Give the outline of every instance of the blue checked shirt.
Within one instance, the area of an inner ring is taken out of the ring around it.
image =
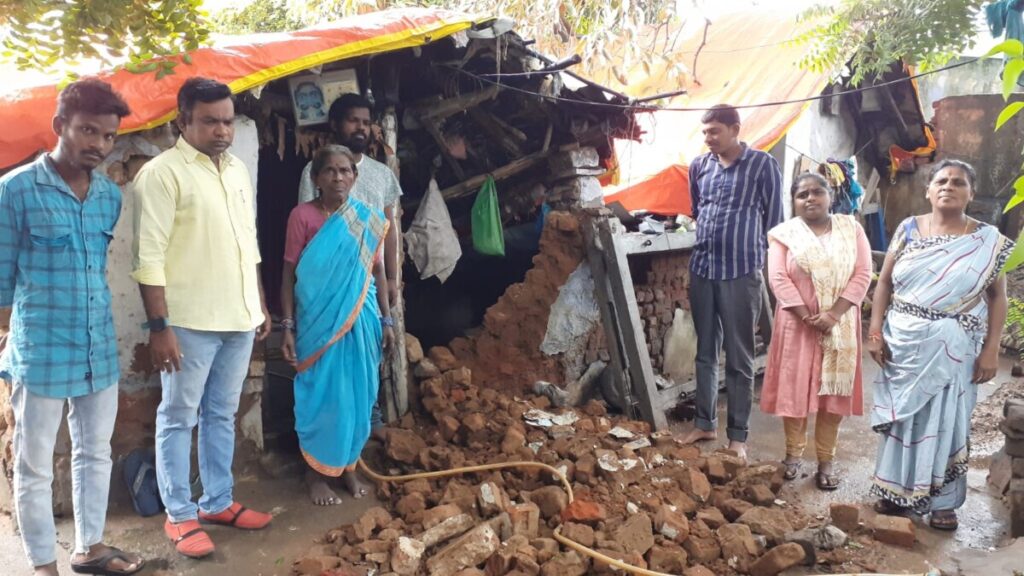
[[[698,157],[689,166],[689,182],[693,214],[697,224],[697,237],[690,261],[692,273],[709,280],[729,280],[745,276],[764,267],[767,244],[766,232],[783,220],[781,189],[781,172],[777,161],[767,153],[751,149],[745,143],[739,159],[727,168],[723,168],[714,154],[708,153]]]
[[[110,295],[106,278],[108,244],[120,215],[122,200],[120,189],[111,180],[93,170],[86,201],[79,201],[44,154],[31,164],[12,171],[0,179],[0,307],[12,307],[11,330],[7,347],[0,359],[0,377],[24,384],[33,394],[58,398],[76,397],[99,391],[117,382],[119,371]]]

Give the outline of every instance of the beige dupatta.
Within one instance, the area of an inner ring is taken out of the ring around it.
[[[853,274],[857,256],[857,223],[853,217],[844,215],[832,215],[832,235],[825,244],[821,241],[800,217],[796,217],[773,228],[767,235],[786,246],[800,268],[809,274],[812,280],[820,311],[828,311],[840,297]],[[821,383],[819,395],[847,396],[852,395],[857,363],[858,341],[856,314],[860,313],[860,306],[854,305],[844,314],[830,332],[822,336],[823,357]]]

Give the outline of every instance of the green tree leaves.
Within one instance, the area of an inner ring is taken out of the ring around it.
[[[858,85],[863,79],[886,72],[893,62],[901,60],[924,69],[939,67],[971,47],[974,41],[974,22],[985,0],[842,0],[837,6],[819,6],[806,11],[801,17],[814,25],[792,41],[807,48],[807,54],[801,63],[807,69],[839,75],[849,65],[852,85]]]
[[[197,48],[206,42],[210,34],[200,0],[0,0],[0,28],[4,32],[0,44],[0,59],[15,63],[20,69],[45,69],[60,68],[71,74],[82,60],[98,59],[110,66],[127,62],[126,69],[142,72],[155,72],[158,77],[171,73],[179,62],[178,56]]]

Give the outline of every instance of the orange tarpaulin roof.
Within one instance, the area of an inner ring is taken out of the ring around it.
[[[650,72],[638,68],[630,77],[628,95],[638,97],[684,89],[689,93],[657,104],[668,107],[704,109],[719,103],[728,103],[736,106],[802,99],[820,94],[830,81],[827,73],[807,71],[797,65],[805,53],[805,47],[787,43],[801,31],[795,14],[784,10],[762,10],[733,13],[714,20],[708,29],[706,43],[700,50],[696,66],[696,80],[683,78],[670,81],[664,64],[650,66]],[[606,188],[607,195],[624,189],[623,204],[628,210],[645,209],[658,213],[674,214],[683,204],[674,194],[688,195],[688,187],[670,192],[659,188],[674,181],[664,176],[669,166],[683,167],[705,150],[700,121],[703,111],[660,111],[637,115],[637,121],[646,133],[641,142],[617,140],[615,146],[620,168],[619,186]],[[740,110],[742,124],[741,139],[757,149],[767,150],[779,141],[810,103],[802,102]],[[704,31],[702,27],[668,55],[670,60],[684,63],[691,68]]]
[[[670,216],[681,214],[692,215],[691,200],[688,190],[689,185],[688,166],[672,165],[642,183],[605,197],[605,203],[620,202],[626,210],[646,209],[652,212],[663,215]]]
[[[230,38],[214,47],[198,49],[191,54],[193,65],[179,64],[175,73],[156,81],[154,73],[136,74],[124,70],[97,74],[124,96],[133,113],[122,121],[121,132],[132,132],[162,125],[175,117],[177,90],[188,77],[199,75],[215,79],[229,85],[235,94],[312,67],[344,59],[426,44],[469,28],[481,19],[451,11],[420,8],[408,8],[383,11],[346,18],[330,24],[293,32],[257,34]],[[0,93],[0,161],[0,167],[9,167],[55,145],[56,137],[51,128],[51,120],[56,108],[57,86],[50,84]]]

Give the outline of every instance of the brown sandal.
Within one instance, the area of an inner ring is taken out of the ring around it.
[[[818,471],[815,476],[815,482],[818,489],[824,491],[834,491],[840,486],[841,480],[839,476],[833,474],[829,474]]]
[[[801,466],[801,461],[797,460],[788,462],[783,459],[782,464],[784,468],[783,477],[784,480],[789,481],[794,480],[799,474]]]
[[[954,531],[958,529],[958,519],[954,510],[942,510],[940,511],[933,511],[930,516],[929,525],[936,530],[947,531]]]

